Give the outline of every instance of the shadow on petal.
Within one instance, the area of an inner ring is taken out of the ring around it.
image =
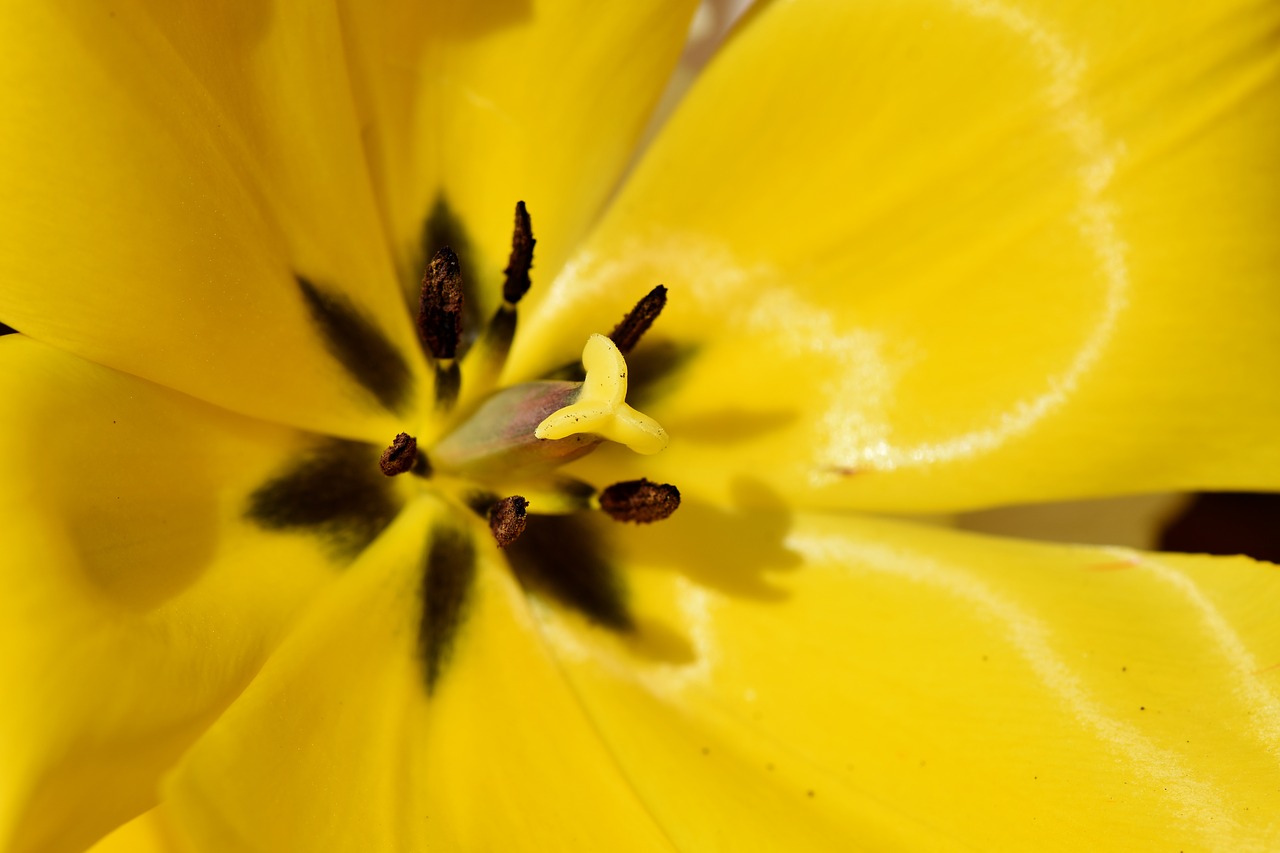
[[[548,516],[532,516],[524,534],[506,552],[517,579],[526,590],[545,594],[561,604],[577,611],[596,624],[621,632],[631,632],[635,626],[627,605],[625,585],[615,566],[616,561],[597,525],[593,525],[590,517],[580,515]]]
[[[643,408],[664,396],[672,387],[673,382],[697,354],[699,345],[665,339],[654,341],[643,341],[635,351],[627,354],[629,370],[629,397],[632,404]]]
[[[147,611],[174,596],[196,581],[210,565],[220,532],[214,498],[214,478],[194,464],[185,464],[181,496],[170,492],[156,495],[153,500],[111,500],[111,494],[99,496],[98,500],[71,499],[64,502],[64,535],[80,559],[80,569],[86,579],[115,603],[138,611]],[[163,571],[140,571],[138,567],[164,567]]]
[[[637,617],[635,630],[622,638],[627,650],[638,657],[653,663],[681,666],[695,664],[698,658],[697,650],[685,633],[662,620],[643,616]]]
[[[670,422],[670,428],[683,439],[693,442],[722,444],[755,439],[794,423],[799,417],[796,409],[753,410],[734,407],[699,414],[692,417]]]
[[[740,477],[733,485],[733,509],[724,509],[704,503],[686,500],[675,514],[661,523],[638,528],[628,527],[618,531],[620,541],[624,542],[630,555],[638,564],[674,569],[698,584],[735,596],[769,600],[783,598],[787,594],[769,580],[768,573],[793,570],[801,564],[801,558],[784,544],[792,525],[792,512],[771,488],[755,480]]]

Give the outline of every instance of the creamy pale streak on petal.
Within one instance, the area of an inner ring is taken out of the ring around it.
[[[23,700],[0,703],[0,846],[13,850],[76,849],[156,801],[158,777],[247,683],[294,613],[335,570],[323,543],[310,538],[269,536],[242,520],[242,503],[259,481],[307,445],[296,432],[244,419],[158,386],[87,362],[20,335],[0,339],[1,456],[0,509],[7,524],[0,576],[0,683],[5,694]]]
[[[1280,214],[1274,159],[1262,141],[1280,132],[1280,105],[1263,95],[1274,82],[1280,58],[1260,37],[1277,11],[1264,3],[1144,14],[1141,4],[1113,4],[1108,14],[1031,4],[921,2],[871,7],[780,3],[761,12],[711,68],[637,170],[598,230],[558,279],[514,355],[520,364],[562,361],[558,329],[581,327],[609,295],[661,278],[674,294],[658,334],[689,352],[683,371],[651,413],[683,439],[658,464],[695,472],[694,485],[723,502],[740,455],[772,459],[768,482],[803,501],[907,510],[1191,486],[1269,488],[1280,479],[1280,455],[1267,437],[1280,428],[1280,405],[1260,389],[1280,366],[1280,346],[1269,327],[1279,308],[1280,252],[1268,229]],[[795,93],[809,93],[816,105],[840,99],[842,110],[799,108]]]
[[[712,547],[722,560],[710,568],[702,554],[679,545],[714,519],[692,506],[649,536],[621,532],[640,632],[633,641],[594,637],[555,611],[539,610],[547,636],[629,777],[678,844],[695,850],[713,842],[701,818],[719,784],[694,793],[669,781],[737,777],[732,796],[740,802],[762,778],[774,781],[773,809],[792,801],[814,810],[788,821],[751,806],[733,821],[743,837],[784,843],[826,824],[837,839],[877,834],[880,846],[913,826],[939,833],[916,847],[952,843],[997,850],[1030,846],[1206,846],[1224,849],[1268,849],[1280,838],[1269,817],[1280,800],[1280,705],[1277,695],[1280,638],[1266,606],[1280,585],[1277,568],[1241,560],[1151,556],[1098,549],[1029,546],[892,523],[803,516],[777,541],[758,535],[770,514],[743,511]],[[657,626],[678,613],[684,658],[655,658],[655,649],[673,646]],[[993,796],[999,796],[999,820],[992,820]],[[1049,830],[1071,826],[1070,837]]]
[[[773,846],[1032,846],[1048,825],[1073,827],[1071,841],[1275,846],[1280,732],[1273,569],[1249,564],[1013,545],[878,522],[789,515],[780,497],[917,508],[1217,476],[1271,482],[1276,459],[1254,452],[1280,423],[1273,395],[1242,394],[1259,376],[1216,376],[1243,355],[1267,379],[1277,356],[1267,295],[1277,253],[1236,234],[1277,205],[1273,187],[1241,199],[1229,177],[1264,159],[1243,141],[1276,125],[1274,103],[1246,110],[1277,65],[1214,10],[1165,13],[1151,24],[1151,45],[1193,46],[1164,65],[1108,34],[1133,32],[1130,4],[1060,20],[1031,4],[909,2],[883,8],[800,2],[769,7],[737,41],[536,314],[509,373],[553,366],[613,309],[611,294],[673,283],[673,306],[632,363],[675,341],[666,380],[646,389],[688,450],[661,463],[705,499],[656,527],[603,533],[631,567],[624,584],[593,547],[566,573],[570,547],[589,541],[597,522],[564,516],[514,542],[511,567],[500,559],[484,522],[425,499],[364,518],[360,545],[382,532],[182,765],[168,788],[186,837],[200,849],[421,849],[626,841],[638,849]],[[670,48],[675,5],[598,19],[564,41],[536,39],[549,7],[514,3],[480,28],[467,10],[440,9],[427,91],[401,85],[419,47],[390,52],[391,90],[361,51],[381,38],[356,11],[357,96],[379,123],[364,139],[397,261],[432,202],[448,197],[475,232],[481,277],[500,269],[506,220],[515,182],[533,180],[532,207],[551,212],[539,251],[548,272],[607,192]],[[25,561],[64,568],[48,588],[83,605],[54,608],[24,577],[4,606],[97,625],[102,599],[155,618],[157,635],[118,640],[121,659],[191,678],[173,634],[224,619],[204,598],[276,625],[316,583],[327,555],[308,538],[266,536],[243,519],[276,519],[278,531],[317,527],[301,494],[317,478],[292,435],[156,391],[189,428],[129,446],[100,470],[101,494],[79,495],[76,476],[42,477],[40,453],[15,454],[16,486],[5,484]],[[343,215],[363,222],[350,245],[308,230],[350,182],[308,188],[329,136],[297,128],[310,156],[285,164],[276,185],[246,152],[279,140],[252,107],[224,135],[205,125],[238,82],[239,64],[218,65],[189,122],[149,129],[145,105],[184,102],[105,30],[108,57],[151,98],[135,103],[104,87],[104,132],[139,140],[126,168],[86,194],[104,203],[131,181],[182,181],[142,168],[171,150],[202,154],[195,236],[141,272],[212,258],[202,283],[249,282],[244,293],[195,292],[206,338],[236,309],[255,324],[293,317],[270,350],[325,366],[291,399],[234,396],[225,381],[262,354],[247,347],[193,391],[239,409],[356,436],[395,420],[363,412],[369,393],[394,409],[397,390],[347,356],[412,339],[390,293],[388,258],[351,249],[369,236],[371,203],[363,192]],[[274,635],[229,636],[231,671],[137,717],[113,707],[87,725],[110,744],[122,726],[175,717],[176,731],[101,800],[102,773],[57,767],[31,785],[26,839],[60,830],[57,796],[87,801],[98,824],[149,802],[152,780],[253,669]],[[204,575],[140,583],[121,553],[157,565],[153,539],[113,540],[112,518],[156,518],[163,508],[218,535],[176,537],[178,550],[212,543]],[[1176,222],[1189,211],[1237,240],[1225,297],[1151,282],[1197,282],[1222,271],[1228,241]],[[304,46],[335,48],[332,10],[284,4]],[[545,71],[590,70],[589,98],[537,101]],[[17,301],[0,318],[65,344],[60,314]],[[1168,127],[1143,118],[1203,73],[1232,99],[1173,103]],[[120,272],[141,263],[105,224],[80,217]],[[70,40],[0,62],[4,75],[84,47]],[[139,42],[198,52],[201,31],[162,27]],[[297,69],[289,35],[248,52]],[[86,350],[151,370],[154,357],[97,343]],[[23,416],[13,448],[39,450],[40,418]],[[115,672],[99,667],[77,684],[81,708]],[[353,118],[341,109],[336,132],[350,179]],[[583,469],[617,480],[620,453],[603,452]],[[128,474],[139,508],[101,504]],[[211,420],[235,435],[207,446],[187,438]],[[35,684],[55,669],[35,662],[5,680]],[[283,293],[297,275],[336,298]],[[18,708],[7,728],[24,733],[45,723]],[[27,738],[23,760],[39,770],[46,742]],[[493,149],[462,158],[458,140],[480,138]],[[3,340],[0,352],[42,352],[40,343]],[[93,205],[38,210],[60,223]],[[391,166],[425,123],[402,176]],[[589,126],[556,121],[557,108],[590,117]],[[427,105],[393,120],[386,106]],[[71,124],[62,113],[29,133]]]

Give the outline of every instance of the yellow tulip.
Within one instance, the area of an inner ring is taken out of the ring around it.
[[[753,9],[638,160],[632,154],[679,53],[693,3],[500,0],[484,4],[282,0],[272,3],[9,3],[0,58],[0,324],[0,495],[0,850],[51,851],[102,850],[1271,849],[1280,846],[1280,573],[1254,561],[1019,543],[876,517],[1166,489],[1280,489],[1280,319],[1279,6],[1267,1],[1070,3],[1053,0],[778,0]],[[513,204],[523,198],[534,218],[537,255],[512,342],[425,354],[413,324],[423,267],[449,242],[465,283],[464,337],[502,313]],[[595,488],[647,478],[678,487],[684,503],[669,519],[639,526],[610,520],[568,477]],[[556,440],[582,443],[548,471],[480,468],[477,436],[501,438],[500,456]],[[658,283],[670,303],[632,353],[597,339]],[[424,453],[462,441],[448,468],[384,477],[378,455],[402,432]],[[533,414],[507,404],[576,360],[590,340],[587,384]],[[500,544],[467,501],[527,497],[524,535]],[[504,433],[519,413],[545,436]]]

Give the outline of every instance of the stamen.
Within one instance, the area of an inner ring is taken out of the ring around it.
[[[482,365],[478,368],[471,366],[469,375],[482,375],[482,382],[487,386],[495,382],[500,373],[511,347],[517,324],[518,314],[515,306],[504,303],[497,308],[480,339],[472,350],[469,360],[470,365]]]
[[[395,438],[392,444],[383,451],[379,463],[382,473],[388,477],[398,475],[412,470],[418,462],[419,458],[416,439],[406,433],[400,433]]]
[[[461,372],[457,361],[451,359],[438,361],[436,365],[435,378],[435,395],[436,405],[439,410],[444,411],[452,408],[458,399],[461,386]]]
[[[639,480],[621,482],[608,487],[599,496],[600,509],[615,520],[647,524],[665,519],[675,512],[680,503],[680,493],[675,486],[668,484],[657,484],[643,478]]]
[[[530,217],[522,200],[515,207],[515,222],[508,265],[504,271],[503,302],[499,305],[482,334],[467,354],[467,388],[458,401],[460,411],[465,412],[479,399],[495,385],[505,363],[513,340],[517,323],[517,304],[531,287],[530,274],[536,240],[533,236]]]
[[[515,495],[500,499],[490,507],[488,514],[490,529],[499,547],[505,549],[516,541],[526,529],[528,501],[523,496]]]
[[[625,403],[627,387],[627,365],[617,346],[603,335],[592,334],[583,350],[583,365],[586,371],[586,377],[576,401],[553,412],[536,427],[534,434],[538,439],[562,439],[573,435],[590,434],[624,444],[638,453],[649,454],[661,451],[668,443],[667,433],[658,423]]]
[[[529,273],[532,265],[534,248],[536,241],[533,236],[530,217],[523,201],[518,201],[515,210],[515,222],[508,265],[504,271],[503,298],[508,305],[515,305],[527,292],[531,285]]]
[[[430,262],[423,278],[417,322],[418,332],[423,343],[434,358],[444,360],[455,358],[461,338],[461,325],[463,302],[462,278],[457,257],[447,245],[437,252]]]
[[[462,279],[458,257],[447,245],[435,253],[423,277],[417,326],[420,338],[436,362],[435,396],[438,409],[451,408],[458,396],[461,382],[460,371],[455,359],[462,335],[463,297]]]
[[[661,283],[639,301],[632,309],[617,325],[609,336],[623,354],[627,354],[632,350],[659,315],[665,306],[667,299],[667,289]]]

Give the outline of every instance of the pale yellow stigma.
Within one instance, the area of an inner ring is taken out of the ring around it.
[[[582,357],[586,378],[576,401],[550,414],[535,428],[534,435],[540,439],[561,439],[577,434],[592,434],[620,443],[641,454],[653,454],[665,448],[669,440],[666,432],[658,423],[625,403],[627,387],[627,367],[624,357],[611,339],[599,334],[592,334],[585,346]]]

